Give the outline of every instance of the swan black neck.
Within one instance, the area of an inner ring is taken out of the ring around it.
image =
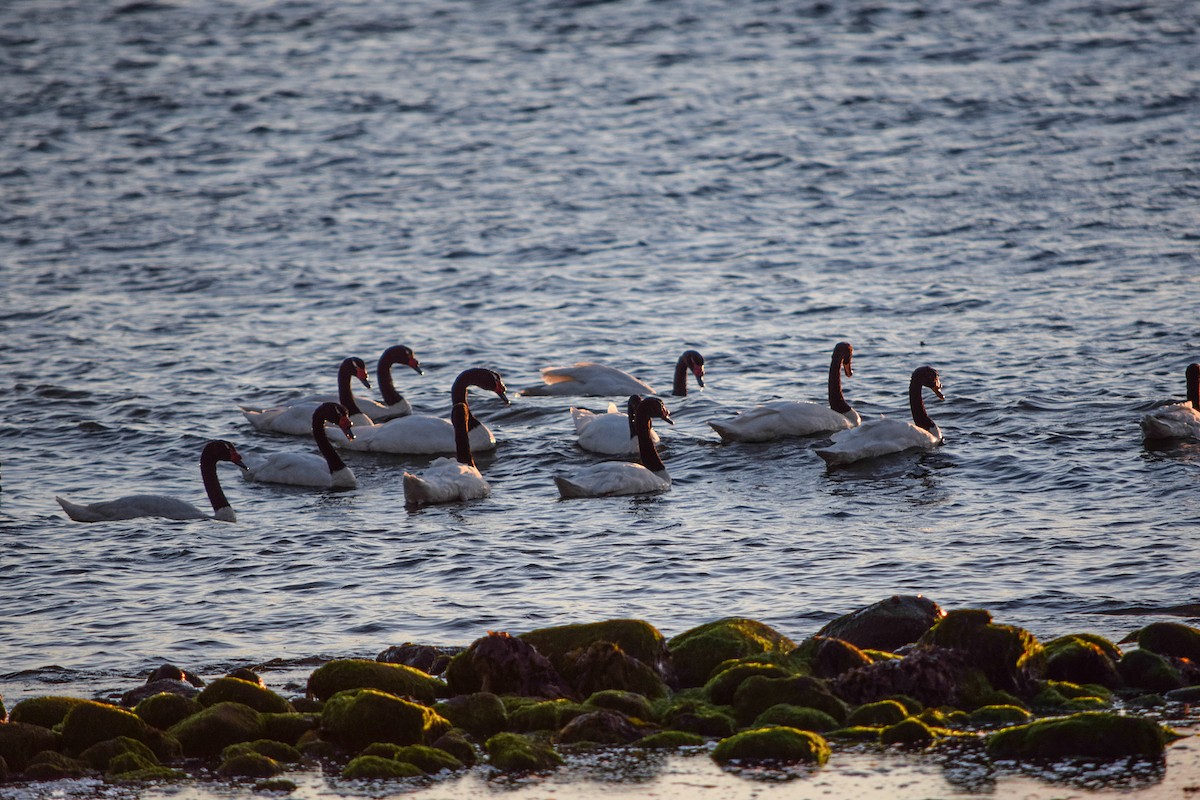
[[[828,383],[828,400],[831,409],[842,414],[849,413],[852,409],[844,397],[841,380],[843,369],[849,375],[851,371],[851,358],[852,350],[848,343],[839,343],[834,350],[830,367]]]
[[[476,466],[473,460],[473,455],[470,447],[469,430],[467,422],[469,410],[465,403],[457,403],[453,407],[451,417],[454,430],[456,453],[456,460],[460,463],[475,468]]]
[[[459,374],[452,385],[451,393],[452,405],[462,404],[466,409],[467,430],[473,430],[481,424],[471,411],[467,399],[468,386],[473,386],[499,392],[503,398],[503,383],[498,381],[498,375],[490,370],[482,368],[471,368]]]
[[[365,366],[361,360],[356,358],[347,358],[342,361],[338,373],[338,402],[345,407],[350,415],[356,415],[362,413],[356,403],[351,384],[351,379],[360,375],[365,375]]]
[[[921,377],[915,371],[910,381],[909,392],[909,403],[914,422],[917,426],[931,432],[937,427],[928,414],[925,405],[922,391],[924,384]]]
[[[395,363],[409,366],[420,374],[424,374],[411,350],[403,345],[391,347],[384,351],[377,364],[377,378],[381,395],[385,404],[390,406],[403,403],[404,397],[395,389],[391,368]]]
[[[215,513],[231,505],[224,493],[220,483],[216,468],[217,462],[222,460],[240,463],[240,457],[235,461],[236,451],[230,443],[218,440],[208,442],[203,449],[200,458],[200,470],[205,491]]]
[[[339,424],[344,410],[335,404],[325,403],[318,407],[314,412],[312,419],[312,434],[319,451],[324,458],[332,474],[344,469],[346,465],[330,441],[325,428],[325,422]]]
[[[1187,391],[1187,399],[1191,402],[1194,409],[1200,410],[1200,364],[1194,362],[1186,369]]]
[[[649,403],[644,403],[639,407],[636,417],[636,425],[640,459],[643,466],[652,472],[659,473],[664,472],[666,468],[657,451],[651,436],[651,420],[654,412]]]
[[[637,438],[637,432],[636,413],[642,399],[640,395],[631,395],[628,400],[627,405],[627,413],[629,428],[629,432],[630,438]]]
[[[691,371],[696,377],[697,382],[700,387],[704,387],[703,376],[703,369],[704,361],[703,357],[698,351],[688,350],[681,355],[675,366],[673,385],[673,396],[686,396],[688,392],[688,372]]]

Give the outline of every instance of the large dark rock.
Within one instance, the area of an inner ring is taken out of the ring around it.
[[[617,644],[607,641],[596,641],[584,648],[572,651],[564,656],[560,673],[569,681],[577,696],[586,697],[603,690],[617,690],[633,692],[652,699],[666,697],[669,690],[659,673],[643,662],[625,653]]]
[[[441,675],[453,657],[462,651],[462,647],[442,647],[409,643],[389,647],[376,656],[376,661],[385,663],[400,664],[415,668],[432,675]]]
[[[1168,622],[1155,622],[1136,632],[1136,639],[1140,648],[1154,652],[1161,655],[1187,659],[1195,663],[1200,663],[1200,630],[1180,623]]]
[[[532,645],[540,653],[546,656],[559,672],[570,681],[572,664],[579,654],[599,643],[609,643],[622,653],[648,667],[667,685],[675,685],[674,667],[665,639],[655,627],[644,621],[633,619],[618,619],[592,623],[567,625],[541,629],[522,634],[520,638]],[[587,696],[591,691],[581,690],[579,694]],[[611,688],[625,688],[617,686],[607,686],[594,689]]]
[[[823,737],[816,733],[778,726],[754,729],[737,734],[718,743],[711,755],[712,759],[721,764],[736,762],[744,764],[775,763],[783,764],[798,763],[824,764],[830,756],[830,749]]]
[[[630,743],[642,738],[651,728],[636,726],[621,713],[604,709],[583,713],[573,719],[557,734],[556,739],[563,743],[575,743],[586,742],[617,745]]]
[[[965,654],[940,648],[922,648],[912,652],[902,659],[887,659],[846,673],[831,681],[831,688],[836,695],[854,704],[872,703],[897,695],[907,695],[927,706],[959,705],[961,689],[972,666]]]
[[[401,697],[410,697],[420,704],[432,704],[437,696],[443,692],[444,688],[441,682],[420,670],[400,664],[391,664],[362,659],[340,659],[326,663],[310,674],[307,684],[307,694],[324,701],[340,692],[357,689],[374,689]]]
[[[809,665],[812,674],[821,678],[832,678],[854,669],[869,665],[872,661],[863,651],[853,644],[841,639],[817,635],[802,643],[792,656],[801,659]]]
[[[195,674],[168,663],[157,667],[148,677],[144,685],[128,691],[122,695],[120,701],[121,705],[129,707],[135,706],[144,699],[158,693],[166,692],[191,698],[196,696],[206,683]]]
[[[918,645],[946,648],[964,654],[971,665],[982,671],[995,689],[1027,695],[1035,681],[1044,675],[1044,650],[1033,635],[1018,627],[994,624],[989,612],[982,610],[956,610],[948,614],[918,640]]]
[[[817,636],[836,638],[850,643],[861,649],[870,649],[892,652],[905,645],[915,642],[946,614],[934,601],[919,595],[894,595],[874,604],[842,616],[828,623],[817,632]]]
[[[58,750],[58,737],[52,731],[39,725],[19,722],[0,723],[0,762],[6,762],[7,766],[15,772],[22,772],[34,755],[45,750]]]
[[[529,697],[541,697],[551,699],[576,697],[574,692],[548,659],[522,638],[512,637],[505,633],[489,632],[487,636],[478,639],[450,662],[445,671],[445,676],[450,693],[454,695],[481,692],[489,692],[499,695],[512,694]]]
[[[1109,688],[1117,688],[1123,684],[1116,665],[1122,656],[1120,650],[1109,641],[1098,636],[1087,634],[1076,634],[1056,638],[1045,645],[1046,660],[1045,675],[1049,680],[1066,681],[1079,684],[1097,684]]]

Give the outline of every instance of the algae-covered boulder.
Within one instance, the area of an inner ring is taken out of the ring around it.
[[[967,724],[978,727],[985,727],[1008,726],[1022,724],[1029,721],[1032,717],[1030,712],[1018,706],[1010,705],[992,705],[978,708],[969,715]]]
[[[352,759],[342,771],[342,778],[354,780],[381,780],[419,777],[423,774],[420,768],[412,764],[374,755],[363,755]]]
[[[1056,638],[1045,645],[1046,662],[1045,674],[1048,679],[1078,683],[1094,683],[1110,688],[1118,688],[1122,682],[1116,666],[1122,655],[1116,646],[1102,637],[1089,634],[1075,634]]]
[[[152,770],[161,766],[156,760],[135,752],[129,751],[114,755],[109,761],[106,767],[106,776],[123,776],[132,773],[141,773],[147,770]]]
[[[79,758],[93,769],[107,771],[112,760],[118,756],[128,753],[133,754],[150,766],[158,765],[159,760],[147,745],[135,739],[125,736],[121,736],[94,744],[80,753]]]
[[[728,705],[732,703],[737,690],[744,681],[753,676],[761,676],[771,678],[789,678],[792,673],[779,665],[749,661],[741,662],[731,662],[712,677],[704,686],[705,693],[712,703],[719,705]]]
[[[204,709],[196,700],[176,693],[163,692],[143,698],[132,711],[149,725],[160,730],[166,730],[186,718]]]
[[[34,755],[30,760],[24,771],[25,777],[32,780],[45,781],[51,781],[82,777],[90,771],[87,764],[80,760],[72,758],[55,751],[43,751]]]
[[[87,701],[72,707],[64,719],[62,725],[63,744],[66,752],[79,753],[96,743],[119,736],[126,736],[151,745],[155,737],[145,722],[133,712],[113,705],[92,701]]]
[[[675,730],[666,730],[644,737],[635,743],[637,747],[648,749],[659,749],[663,750],[702,746],[705,742],[705,738],[699,735]]]
[[[10,716],[11,721],[36,725],[46,728],[52,728],[61,723],[69,712],[75,707],[92,701],[77,698],[54,696],[45,696],[26,699],[19,702],[13,707]]]
[[[598,744],[628,744],[642,738],[647,730],[643,727],[636,726],[621,713],[605,709],[601,709],[581,714],[574,718],[561,729],[556,737],[557,741],[564,743],[575,743],[588,742]]]
[[[886,727],[897,724],[909,716],[908,709],[898,701],[892,700],[883,700],[863,705],[854,710],[845,721],[848,726]]]
[[[741,618],[726,618],[701,625],[671,638],[667,643],[680,687],[700,686],[707,682],[714,669],[725,661],[750,658],[765,654],[784,654],[796,649],[795,643],[766,624],[753,620]]]
[[[217,770],[219,776],[227,778],[270,778],[282,773],[284,769],[283,765],[268,756],[252,751],[247,750],[235,752],[224,760]]]
[[[915,642],[946,614],[935,602],[920,595],[913,596],[896,595],[840,617],[827,624],[818,631],[817,636],[841,639],[861,649],[869,649],[892,652],[901,647]]]
[[[263,727],[259,713],[248,707],[238,703],[219,703],[181,721],[169,729],[168,733],[177,739],[182,747],[184,754],[190,757],[214,757],[229,745],[263,738]]]
[[[1200,664],[1200,630],[1180,623],[1168,622],[1156,622],[1144,627],[1136,632],[1136,641],[1141,649],[1176,658],[1185,658]]]
[[[603,690],[593,694],[585,700],[584,705],[588,707],[601,708],[617,711],[631,718],[646,721],[653,721],[656,715],[651,704],[645,696],[636,693],[617,690]]]
[[[282,697],[257,683],[234,677],[223,677],[210,682],[200,693],[196,699],[202,706],[207,707],[223,702],[237,702],[261,712],[274,713],[286,713],[295,711],[290,703]]]
[[[837,728],[840,724],[833,717],[824,712],[814,708],[784,704],[778,704],[763,711],[754,721],[750,727],[757,728],[780,726],[821,733]]]
[[[854,669],[863,667],[872,663],[872,659],[855,645],[837,638],[821,636],[814,636],[801,644],[793,655],[808,664],[812,675],[822,678],[832,678]]]
[[[1148,650],[1134,649],[1124,654],[1118,665],[1118,669],[1124,681],[1130,686],[1149,691],[1163,693],[1185,686],[1185,679],[1179,670],[1168,658]]]
[[[655,627],[644,621],[633,619],[619,619],[592,623],[567,625],[541,629],[521,634],[520,638],[530,644],[540,653],[547,657],[562,676],[572,679],[569,654],[585,651],[596,643],[609,643],[625,654],[651,669],[659,679],[669,685],[674,684],[674,670],[664,637]],[[601,686],[579,691],[582,696],[606,688],[626,688],[619,686]]]
[[[558,730],[587,710],[581,704],[566,700],[549,700],[540,702],[520,704],[513,707],[509,714],[509,726],[512,730],[526,732],[542,730]]]
[[[444,672],[450,695],[486,692],[552,699],[563,698],[574,698],[574,692],[548,659],[522,638],[512,637],[505,633],[489,632],[486,636],[476,640],[464,651],[452,659]]]
[[[508,723],[508,713],[503,703],[498,696],[490,692],[479,692],[469,694],[457,695],[437,704],[434,709],[453,725],[466,731],[480,740],[484,740],[505,729]]]
[[[847,719],[848,709],[844,702],[831,694],[823,681],[809,676],[796,676],[777,678],[755,675],[743,681],[734,694],[733,707],[739,721],[750,722],[772,705],[785,704],[815,708],[827,713],[840,723]]]
[[[933,730],[927,725],[917,718],[910,717],[885,728],[880,733],[880,743],[886,745],[925,745],[934,741],[937,737]]]
[[[731,736],[737,729],[737,722],[727,710],[692,700],[682,700],[670,704],[660,716],[665,726],[683,732],[706,737],[723,738]]]
[[[549,745],[539,742],[519,734],[504,732],[489,738],[485,744],[491,766],[503,772],[527,772],[551,770],[564,764],[563,758]]]
[[[359,689],[340,692],[327,701],[321,716],[322,732],[334,741],[351,750],[359,750],[374,742],[389,742],[403,745],[424,743],[438,737],[452,726],[432,709],[375,689]]]
[[[1167,692],[1164,699],[1174,702],[1193,704],[1200,703],[1200,685],[1195,685],[1173,690]]]
[[[262,735],[264,739],[272,740],[288,745],[295,746],[304,734],[315,729],[319,726],[320,714],[291,712],[289,713],[260,713],[259,718],[262,725]]]
[[[599,641],[570,652],[563,657],[560,672],[573,688],[577,696],[585,697],[602,690],[620,690],[633,692],[653,699],[665,697],[669,692],[668,686],[655,670],[641,661],[627,654],[616,643]]]
[[[992,687],[1000,690],[1023,692],[1032,679],[1040,677],[1044,668],[1044,650],[1033,635],[1018,627],[994,624],[989,612],[982,610],[957,610],[949,613],[918,640],[919,645],[941,647],[965,654],[970,664],[984,673]]]
[[[50,730],[41,726],[20,722],[0,723],[0,757],[13,772],[22,772],[31,758],[43,750],[58,750],[58,737]]]
[[[256,741],[234,744],[227,747],[221,752],[221,760],[227,760],[237,755],[248,753],[255,753],[266,756],[282,764],[291,763],[299,763],[302,759],[302,755],[296,748],[278,741],[267,739],[261,739]]]
[[[1131,757],[1157,758],[1162,756],[1167,742],[1178,736],[1154,720],[1099,712],[1085,712],[1066,717],[1040,720],[998,731],[990,736],[987,743],[987,753],[991,758],[1020,760],[1077,757],[1108,759]]]
[[[870,726],[849,726],[844,728],[840,728],[824,733],[824,737],[828,740],[852,742],[878,742],[883,728]]]
[[[466,767],[471,767],[476,764],[477,756],[475,748],[467,737],[464,730],[453,728],[433,740],[431,746],[448,753],[456,758]]]
[[[748,730],[720,741],[711,753],[713,760],[720,764],[735,762],[746,764],[769,763],[791,764],[798,763],[823,764],[829,759],[830,749],[825,739],[816,733],[780,726]]]
[[[1110,691],[1103,687],[1095,684],[1081,685],[1063,681],[1046,681],[1031,700],[1031,706],[1041,711],[1052,712],[1068,712],[1094,710],[1101,710],[1111,705],[1112,695]]]
[[[464,763],[450,753],[435,747],[423,745],[412,745],[402,746],[384,743],[375,743],[364,750],[361,755],[381,756],[414,765],[424,774],[435,774],[441,771],[456,771],[464,768]]]
[[[321,666],[308,677],[307,693],[321,700],[327,700],[339,692],[355,689],[374,689],[401,697],[409,697],[424,705],[431,705],[444,688],[441,682],[420,670],[400,664],[390,664],[360,659],[344,659],[329,662]]]

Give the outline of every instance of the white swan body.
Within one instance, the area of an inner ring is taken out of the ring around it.
[[[653,395],[658,393],[650,385],[619,369],[591,362],[581,362],[569,367],[544,368],[540,370],[543,383],[526,387],[519,392],[522,396],[578,396]],[[687,395],[687,371],[691,370],[700,387],[704,387],[704,358],[697,351],[689,350],[682,354],[676,365],[673,394],[680,396]]]
[[[630,455],[637,454],[639,450],[638,440],[635,433],[631,433],[631,420],[641,399],[640,395],[631,395],[628,403],[629,413],[620,413],[615,404],[610,402],[607,413],[599,414],[583,408],[572,407],[570,411],[575,427],[578,445],[587,451],[609,455]],[[658,434],[652,430],[651,439],[656,445],[659,441]]]
[[[207,443],[202,451],[200,462],[201,474],[214,514],[207,514],[191,504],[169,496],[150,494],[129,495],[117,499],[89,504],[77,504],[56,496],[55,499],[72,520],[83,522],[113,521],[149,517],[177,520],[212,519],[227,522],[236,522],[236,516],[221,488],[216,472],[216,461],[227,460],[245,469],[241,456],[230,442],[215,439]]]
[[[392,365],[404,365],[423,375],[423,369],[411,349],[403,345],[397,345],[388,348],[382,353],[377,364],[376,376],[383,402],[352,395],[358,410],[351,413],[351,423],[363,425],[384,422],[388,420],[410,415],[412,411],[411,403],[396,390],[391,370]],[[308,403],[341,402],[340,395],[323,394],[305,398],[297,403]]]
[[[934,368],[926,366],[914,371],[910,380],[909,399],[914,423],[890,418],[881,418],[867,421],[856,427],[836,433],[831,437],[833,444],[815,451],[827,464],[834,466],[916,449],[931,449],[943,443],[941,431],[926,413],[921,393],[923,386],[931,389],[939,399],[944,399],[940,379]]]
[[[490,493],[490,487],[473,462],[467,429],[468,410],[464,403],[456,403],[452,411],[452,423],[456,432],[456,458],[441,457],[437,459],[420,475],[404,472],[403,485],[406,505],[417,506],[467,501],[487,497]]]
[[[642,463],[615,461],[602,462],[580,470],[568,477],[553,476],[561,497],[565,499],[591,497],[654,494],[668,491],[671,487],[671,480],[650,438],[652,416],[674,424],[661,400],[652,397],[642,401],[636,412],[639,448]]]
[[[304,453],[275,453],[247,461],[243,477],[249,481],[319,488],[355,488],[358,482],[353,472],[342,460],[330,442],[324,427],[326,422],[336,424],[345,436],[353,438],[350,419],[344,406],[334,403],[322,403],[311,415],[311,430],[320,454]]]
[[[1188,400],[1182,403],[1169,404],[1153,409],[1142,417],[1140,422],[1144,440],[1171,439],[1200,439],[1200,364],[1193,363],[1186,369],[1187,391]]]
[[[787,437],[808,436],[831,433],[858,426],[861,422],[860,416],[844,399],[841,384],[841,374],[852,376],[852,357],[853,349],[849,343],[839,342],[834,349],[829,373],[828,388],[829,405],[825,406],[810,402],[776,401],[765,403],[728,419],[707,421],[725,442],[765,442]]]
[[[425,415],[410,415],[375,425],[354,425],[355,439],[349,440],[331,430],[331,438],[338,447],[356,451],[401,454],[426,454],[455,453],[457,449],[454,428],[451,420]],[[451,389],[452,405],[467,404],[467,386],[476,386],[493,391],[507,404],[506,390],[502,380],[498,374],[486,369],[469,369],[461,373],[456,379]],[[486,451],[495,449],[496,442],[492,431],[470,412],[469,406],[467,412],[470,446],[473,451]]]
[[[257,410],[242,407],[242,413],[256,430],[295,435],[310,435],[312,415],[321,404],[328,401],[323,394],[298,400],[289,405]],[[358,406],[350,387],[351,377],[356,378],[370,389],[370,384],[365,365],[360,358],[352,357],[343,360],[339,366],[338,379],[338,396],[335,400],[348,409],[353,425],[369,426],[374,422]]]

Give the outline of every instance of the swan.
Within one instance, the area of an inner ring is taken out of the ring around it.
[[[242,407],[243,414],[256,430],[295,435],[306,435],[310,433],[312,414],[320,404],[327,401],[321,396],[312,396],[295,401],[290,405],[258,410]],[[369,389],[370,384],[365,365],[361,358],[351,357],[343,360],[339,366],[337,383],[338,389],[337,402],[345,407],[355,425],[370,425],[374,422],[359,409],[351,389],[351,378],[356,378]]]
[[[397,417],[406,416],[412,413],[412,405],[395,388],[391,367],[398,364],[409,367],[422,376],[423,369],[412,350],[405,345],[396,345],[385,349],[378,360],[376,374],[380,392],[384,402],[381,403],[372,399],[355,396],[354,400],[360,413],[351,415],[351,422],[357,424],[366,424],[383,422]],[[325,394],[305,398],[299,402],[341,402],[340,394],[336,395]],[[368,419],[356,419],[353,417],[363,415]]]
[[[346,437],[353,439],[350,417],[345,406],[327,401],[316,407],[311,416],[311,432],[321,455],[309,453],[275,453],[249,461],[242,475],[249,481],[321,488],[354,488],[358,485],[354,473],[343,461],[331,443],[325,429],[325,422],[336,424]]]
[[[588,451],[611,455],[630,455],[638,453],[638,443],[635,425],[635,412],[642,399],[640,395],[630,395],[627,404],[627,413],[620,413],[615,404],[610,402],[607,413],[599,414],[583,408],[572,407],[570,411],[575,427],[579,446]],[[658,434],[651,430],[651,439],[656,445],[659,441]]]
[[[545,368],[540,370],[543,383],[526,387],[518,393],[527,396],[603,396],[636,394],[653,395],[658,393],[650,385],[618,369],[590,362],[580,362],[571,367]],[[688,391],[687,374],[690,369],[700,387],[704,388],[704,357],[696,350],[686,350],[678,360],[675,367],[672,395],[685,397]]]
[[[474,463],[469,440],[468,423],[469,409],[465,403],[455,403],[451,414],[456,446],[456,458],[441,457],[435,460],[423,474],[416,475],[406,471],[403,475],[403,487],[407,506],[418,506],[465,501],[487,497],[490,493],[490,486],[482,476]]]
[[[943,439],[940,429],[927,414],[922,395],[922,386],[931,389],[939,400],[944,400],[940,378],[936,370],[929,366],[922,366],[913,371],[909,386],[909,403],[914,422],[910,423],[892,418],[882,418],[865,421],[857,427],[835,433],[832,437],[833,445],[814,451],[830,465],[839,465],[913,449],[930,449],[942,443]]]
[[[331,438],[337,446],[358,451],[404,454],[430,454],[453,453],[457,452],[453,425],[450,420],[426,415],[412,415],[394,419],[377,425],[355,426],[355,439],[349,440],[332,430]],[[467,390],[470,385],[495,392],[507,405],[506,389],[499,374],[482,368],[464,370],[455,380],[451,390],[452,405],[467,404]],[[495,438],[491,431],[472,414],[468,406],[466,413],[471,448],[474,452],[495,449]]]
[[[146,517],[158,517],[176,520],[211,519],[227,522],[236,522],[236,516],[220,485],[216,467],[218,461],[229,461],[245,470],[245,464],[233,444],[222,439],[206,442],[200,457],[200,470],[206,492],[214,511],[212,515],[206,514],[191,504],[169,496],[146,494],[125,496],[118,499],[83,505],[70,502],[56,495],[55,499],[71,519],[80,522],[92,522],[122,520]]]
[[[635,415],[641,462],[606,461],[588,467],[569,477],[553,476],[562,498],[575,498],[662,493],[671,489],[671,480],[651,440],[651,418],[656,417],[670,424],[674,424],[664,404],[657,398],[648,398],[641,401]]]
[[[1154,409],[1142,417],[1140,422],[1145,440],[1200,438],[1200,363],[1192,363],[1186,369],[1187,400],[1182,403],[1165,405]]]
[[[828,378],[828,407],[808,402],[780,401],[769,402],[725,420],[711,420],[707,423],[727,442],[765,442],[787,437],[830,433],[858,426],[861,422],[860,415],[846,401],[843,395],[841,381],[842,371],[849,378],[852,374],[852,346],[846,342],[840,342],[834,348]]]

